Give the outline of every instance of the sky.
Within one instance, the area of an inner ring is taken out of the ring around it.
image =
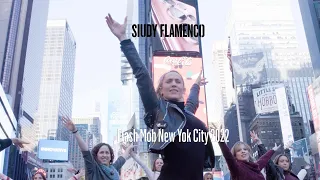
[[[75,37],[77,44],[73,106],[73,116],[84,116],[90,114],[93,110],[95,101],[101,101],[102,113],[106,115],[107,97],[108,87],[115,87],[121,85],[120,76],[120,46],[118,41],[109,30],[105,22],[105,17],[109,12],[117,22],[122,23],[126,13],[126,0],[96,0],[92,1],[84,0],[50,0],[49,19],[67,19],[71,29]],[[205,76],[209,82],[206,87],[208,115],[211,121],[219,118],[215,102],[221,96],[216,91],[216,72],[213,72],[212,57],[212,47],[214,41],[227,40],[227,36],[225,29],[231,8],[231,0],[199,0],[199,7],[200,23],[205,25],[205,37],[202,38],[202,46],[204,65],[204,72]],[[304,31],[298,28],[298,37],[303,40]],[[295,16],[299,15],[299,12],[294,12]],[[102,126],[106,127],[103,121]]]
[[[117,21],[122,22],[126,14],[126,0],[117,0],[117,4],[110,0],[96,0],[89,3],[85,0],[50,0],[49,19],[67,19],[77,42],[77,47],[75,73],[73,116],[81,116],[86,115],[93,110],[94,101],[99,100],[104,102],[107,101],[106,96],[108,88],[121,85],[120,78],[120,47],[118,41],[109,30],[105,22],[104,18],[109,12]],[[210,72],[212,57],[211,48],[212,50],[212,41],[225,39],[224,28],[228,11],[228,5],[230,5],[230,0],[221,1],[217,0],[199,1],[200,17],[200,23],[205,24],[205,36],[202,40],[203,55],[206,69],[203,71],[209,82],[207,86],[207,91],[210,91],[210,82],[213,83]],[[207,16],[205,15],[213,12],[213,15]]]

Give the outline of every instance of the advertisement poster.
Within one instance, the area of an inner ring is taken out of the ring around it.
[[[267,81],[266,67],[265,69],[266,60],[265,56],[263,52],[258,52],[260,53],[242,54],[244,55],[232,56],[232,58],[233,68],[236,85],[251,84],[256,84]]]
[[[270,113],[276,111],[278,111],[278,107],[276,94],[275,90],[280,87],[283,87],[283,85],[272,85],[274,86],[269,86],[261,88],[253,89],[253,94],[255,109],[257,114]]]
[[[170,31],[170,24],[198,24],[198,0],[172,0],[168,1],[156,0],[151,0],[151,7],[152,23],[158,25],[163,24],[167,24],[166,29],[168,31]],[[152,39],[153,44],[152,46],[154,50],[182,51],[193,51],[200,52],[200,37],[163,37],[165,36],[160,37],[158,33],[161,33],[160,28],[158,28],[156,37]]]

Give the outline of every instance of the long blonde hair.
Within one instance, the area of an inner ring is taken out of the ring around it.
[[[235,158],[236,156],[236,151],[240,145],[243,145],[248,149],[249,153],[249,162],[255,162],[255,160],[252,155],[253,154],[252,151],[251,147],[247,144],[243,142],[239,141],[235,143],[231,149],[231,153]]]
[[[159,78],[158,85],[156,89],[156,93],[158,98],[161,98],[162,96],[161,91],[162,85],[166,74],[167,75],[169,73],[174,72],[180,75],[184,86],[184,81],[182,76],[178,71],[174,70],[171,70],[165,73]]]

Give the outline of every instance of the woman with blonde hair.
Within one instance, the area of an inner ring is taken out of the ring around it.
[[[203,141],[199,142],[191,138],[186,141],[179,141],[179,136],[181,133],[185,134],[190,133],[190,137],[197,136],[197,131],[208,133],[208,130],[204,123],[194,115],[198,103],[191,103],[197,101],[198,93],[193,101],[185,103],[184,96],[186,91],[183,77],[176,71],[169,71],[162,76],[156,92],[153,86],[153,82],[146,67],[142,62],[136,49],[132,41],[126,37],[126,32],[127,22],[125,18],[124,24],[120,24],[113,19],[110,14],[106,17],[106,21],[111,31],[120,41],[122,51],[126,57],[130,65],[137,80],[137,85],[145,111],[145,125],[157,133],[159,129],[165,133],[172,134],[174,139],[165,140],[160,138],[150,144],[150,152],[163,155],[164,166],[163,164],[160,175],[158,179],[177,179],[182,179],[203,180],[203,168],[214,168],[215,158],[213,147],[210,139],[206,142]],[[199,85],[194,85],[193,88],[199,92]]]
[[[275,147],[271,150],[270,150],[262,156],[256,161],[255,160],[252,155],[252,150],[250,146],[246,143],[240,141],[235,143],[231,150],[229,148],[226,144],[225,142],[219,142],[219,145],[229,168],[231,177],[232,177],[232,180],[265,180],[265,178],[262,173],[262,169],[266,166],[268,162],[271,158],[274,153],[279,149],[281,145],[277,146],[275,143]],[[220,129],[220,137],[224,136],[223,130],[221,126]]]

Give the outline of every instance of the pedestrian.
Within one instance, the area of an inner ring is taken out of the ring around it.
[[[252,156],[252,151],[251,147],[247,144],[243,142],[240,141],[235,143],[231,149],[231,151],[225,142],[220,142],[218,143],[221,149],[223,155],[226,161],[230,171],[230,173],[232,180],[265,180],[265,179],[261,171],[265,167],[272,156],[281,146],[281,145],[277,146],[275,143],[275,147],[271,150],[270,150],[256,161],[255,160]],[[221,126],[220,129],[220,137],[224,137],[224,131]]]
[[[92,151],[90,153],[88,146],[84,141],[78,132],[73,122],[67,117],[62,118],[63,123],[67,129],[73,133],[83,155],[85,163],[86,175],[86,179],[91,180],[120,180],[119,172],[121,168],[130,156],[129,154],[131,150],[132,152],[133,147],[132,145],[127,148],[125,153],[121,156],[114,162],[114,153],[112,147],[108,144],[104,143],[100,143],[93,147]]]
[[[106,17],[106,21],[111,31],[119,40],[121,45],[121,49],[129,63],[137,80],[137,85],[145,111],[145,116],[144,120],[146,125],[156,133],[160,130],[174,135],[174,140],[158,140],[150,143],[150,151],[162,155],[164,163],[162,167],[160,175],[158,179],[163,180],[171,179],[180,180],[203,180],[203,168],[214,168],[215,162],[214,152],[210,138],[208,142],[195,142],[193,138],[189,138],[184,142],[179,140],[179,136],[178,132],[189,137],[193,137],[197,131],[208,133],[208,129],[203,122],[194,116],[194,109],[190,107],[188,103],[184,101],[185,85],[183,78],[177,71],[170,71],[162,75],[156,92],[153,86],[153,83],[148,71],[142,62],[136,49],[131,40],[126,38],[126,31],[127,23],[125,18],[124,24],[120,24],[113,19],[110,14]],[[196,84],[193,88],[201,89]]]
[[[37,172],[33,175],[32,179],[35,180],[46,180],[46,176],[41,172]]]
[[[291,170],[291,163],[290,158],[291,160],[290,150],[289,148],[291,147],[293,142],[291,142],[285,146],[283,154],[280,154],[275,157],[274,161],[269,160],[267,165],[266,168],[266,180],[303,180],[307,173],[306,169],[301,169],[297,176]],[[267,151],[264,145],[257,135],[253,130],[251,133],[250,131],[251,138],[253,142],[257,144],[258,150],[258,156],[260,157],[267,152]]]

